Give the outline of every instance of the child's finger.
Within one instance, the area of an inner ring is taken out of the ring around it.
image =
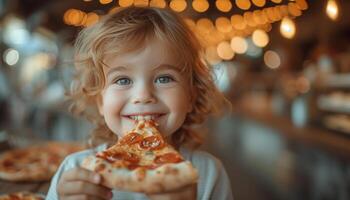
[[[105,200],[103,199],[95,196],[81,195],[72,195],[74,196],[69,196],[61,198],[59,199],[62,200]]]
[[[102,176],[97,173],[87,170],[83,168],[73,168],[73,169],[66,171],[62,176],[62,180],[63,182],[70,181],[75,181],[77,180],[82,181],[86,181],[92,183],[98,184],[101,182]]]
[[[112,194],[111,190],[103,186],[99,185],[98,185],[84,181],[68,181],[70,182],[65,182],[61,187],[61,192],[64,196],[68,196],[81,194],[93,196],[98,197],[104,199],[111,199],[112,195]]]

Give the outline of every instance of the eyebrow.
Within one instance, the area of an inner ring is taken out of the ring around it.
[[[168,64],[160,64],[160,65],[153,68],[152,71],[160,70],[164,70],[168,69],[178,71],[176,72],[180,72],[180,69],[178,67]],[[108,69],[107,76],[108,76],[112,73],[116,71],[120,71],[120,72],[124,71],[128,71],[129,69],[127,67],[123,66],[117,66],[115,67],[111,67],[109,71]]]
[[[180,69],[177,67],[173,65],[169,64],[161,64],[158,66],[153,68],[152,71],[158,70],[169,69],[174,70],[180,72]]]
[[[128,70],[127,67],[123,66],[119,66],[115,67],[111,67],[109,71],[108,69],[107,76],[108,76],[114,72],[117,71],[127,71]]]

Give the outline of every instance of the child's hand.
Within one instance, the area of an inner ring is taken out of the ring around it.
[[[148,197],[152,200],[191,200],[195,200],[197,196],[197,184],[191,184],[193,185],[189,185],[174,191],[165,193],[148,195]]]
[[[112,193],[110,189],[99,184],[102,182],[102,177],[98,174],[88,170],[81,168],[74,168],[63,173],[61,178],[58,183],[57,189],[60,200],[75,200],[82,199],[86,200],[91,199],[99,199],[103,200],[112,198]]]

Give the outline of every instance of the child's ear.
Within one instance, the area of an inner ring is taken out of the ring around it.
[[[98,95],[96,98],[96,102],[98,110],[101,116],[104,116],[103,107],[103,102],[102,95]]]

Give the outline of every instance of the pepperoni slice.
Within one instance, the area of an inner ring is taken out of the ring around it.
[[[125,145],[125,144],[130,145],[137,143],[141,141],[142,141],[143,138],[142,135],[139,134],[135,132],[131,132],[133,133],[130,133],[122,138],[120,142],[120,144]]]
[[[102,152],[102,153],[95,156],[100,157],[104,159],[105,159],[110,162],[114,162],[118,160],[122,160],[127,161],[133,163],[138,163],[140,159],[136,154],[128,152],[116,152],[112,154],[107,152]]]
[[[177,163],[183,161],[183,160],[180,155],[176,154],[177,153],[169,152],[171,153],[167,153],[162,155],[157,156],[154,160],[155,163],[160,164],[173,163]]]
[[[123,159],[132,163],[138,163],[140,159],[139,158],[137,155],[129,152],[127,152],[123,155]]]
[[[155,135],[157,136],[151,136],[144,138],[140,144],[140,146],[142,149],[153,150],[158,150],[164,147],[166,145],[161,137],[162,136]]]

